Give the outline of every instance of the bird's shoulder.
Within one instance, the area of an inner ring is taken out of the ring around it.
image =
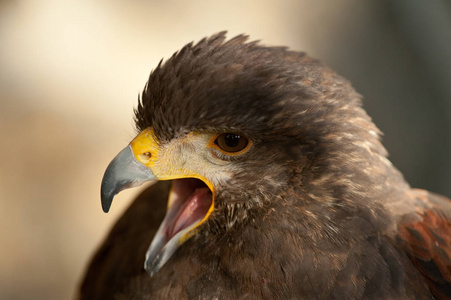
[[[407,254],[412,262],[425,278],[429,287],[436,297],[443,299],[451,299],[451,200],[445,197],[424,190],[416,189],[412,189],[408,194],[411,206],[409,212],[400,216],[397,226],[396,240],[398,244]]]

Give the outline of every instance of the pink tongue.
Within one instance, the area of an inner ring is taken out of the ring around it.
[[[201,220],[207,213],[211,205],[212,200],[212,196],[209,189],[206,187],[201,188],[197,188],[186,200],[184,204],[181,208],[175,224],[172,231],[171,236],[173,236],[182,230],[188,227],[195,222]]]

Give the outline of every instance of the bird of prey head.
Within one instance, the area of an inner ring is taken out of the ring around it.
[[[385,158],[385,151],[378,139],[378,131],[360,106],[360,99],[347,82],[315,61],[301,53],[290,52],[283,48],[260,47],[255,43],[245,43],[247,37],[239,36],[224,43],[226,36],[222,33],[201,41],[196,45],[189,44],[153,71],[148,81],[136,112],[136,122],[140,133],[112,162],[106,172],[102,186],[102,203],[104,210],[108,211],[114,194],[125,188],[138,185],[149,180],[173,180],[166,216],[148,251],[145,266],[150,274],[155,273],[186,240],[196,234],[209,235],[222,235],[254,220],[262,212],[268,214],[282,203],[300,208],[314,202],[318,210],[326,209],[321,214],[331,213],[347,202],[357,206],[354,197],[359,194],[371,196],[368,187],[374,171],[385,172],[388,162]],[[304,211],[310,218],[319,219],[316,211]],[[326,221],[327,226],[339,226]]]
[[[311,270],[320,269],[328,264],[335,279],[349,262],[356,265],[368,261],[372,262],[382,242],[375,242],[380,235],[395,236],[400,217],[396,212],[398,208],[405,214],[415,209],[405,195],[410,188],[386,157],[386,152],[379,139],[380,132],[362,108],[360,97],[346,80],[307,55],[278,47],[264,47],[242,35],[226,41],[225,33],[220,33],[196,43],[187,45],[151,73],[135,112],[138,135],[111,162],[104,175],[101,192],[103,209],[107,213],[115,195],[122,190],[152,180],[172,180],[172,185],[167,202],[166,215],[148,249],[144,266],[148,273],[153,277],[188,240],[193,254],[197,248],[206,260],[209,255],[227,256],[229,261],[239,260],[232,254],[247,255],[247,262],[254,260],[252,266],[236,264],[233,270],[245,274],[249,268],[274,275],[274,267],[286,273],[293,272],[302,264],[311,263]],[[400,269],[404,262],[401,255],[399,260],[379,274],[389,274],[392,269]],[[319,282],[328,276],[316,278],[313,271],[310,280]],[[327,253],[327,259],[320,259],[319,253]]]

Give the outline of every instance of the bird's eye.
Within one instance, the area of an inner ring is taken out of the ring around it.
[[[225,152],[232,153],[236,153],[241,151],[245,149],[249,144],[249,140],[245,137],[244,136],[233,133],[223,133],[219,135],[218,135],[214,141],[214,145],[215,143],[219,148]]]

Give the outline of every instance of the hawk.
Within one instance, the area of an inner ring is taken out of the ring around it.
[[[446,198],[424,190],[412,189],[389,160],[380,139],[380,132],[361,106],[361,98],[346,80],[316,60],[283,47],[267,47],[251,41],[243,34],[227,41],[225,31],[195,43],[188,44],[152,72],[134,113],[138,135],[112,160],[105,173],[101,188],[102,209],[108,212],[114,195],[126,188],[157,180],[138,197],[117,223],[91,262],[81,287],[80,299],[280,299],[451,299],[451,202]]]

